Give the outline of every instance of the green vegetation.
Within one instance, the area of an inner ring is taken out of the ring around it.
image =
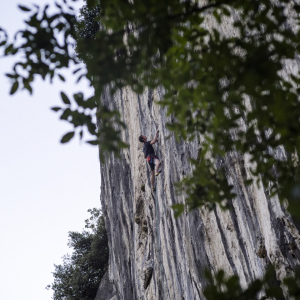
[[[167,126],[184,140],[201,139],[201,148],[197,160],[193,160],[194,173],[181,182],[180,189],[187,195],[186,202],[191,209],[204,205],[212,207],[216,202],[222,204],[233,197],[232,190],[226,179],[225,167],[221,160],[229,153],[247,154],[253,164],[252,172],[269,190],[271,195],[278,195],[281,201],[287,200],[289,212],[300,218],[300,179],[298,157],[300,145],[300,118],[299,89],[300,79],[298,71],[283,77],[282,72],[286,63],[295,64],[300,47],[299,30],[299,5],[289,0],[274,1],[266,0],[213,0],[201,5],[202,1],[160,0],[135,1],[127,0],[101,0],[101,8],[98,0],[87,0],[87,5],[81,10],[81,19],[77,21],[68,1],[64,0],[56,6],[57,12],[48,14],[48,6],[41,8],[37,6],[19,8],[29,15],[25,29],[20,31],[12,43],[2,28],[0,32],[0,45],[5,56],[15,55],[17,60],[9,77],[12,83],[11,94],[26,88],[31,94],[34,78],[40,76],[44,79],[66,79],[58,72],[72,65],[79,65],[73,72],[78,81],[85,76],[95,88],[95,97],[87,98],[81,93],[75,94],[72,99],[62,92],[63,107],[53,107],[54,111],[61,113],[60,119],[70,122],[74,127],[74,131],[68,133],[62,138],[62,142],[67,142],[77,134],[83,139],[83,128],[87,128],[95,138],[88,143],[100,144],[102,159],[107,151],[118,154],[126,145],[120,138],[120,133],[124,126],[119,113],[102,106],[97,100],[107,85],[112,93],[125,86],[131,87],[133,91],[140,93],[146,88],[154,89],[160,86],[165,90],[164,98],[157,103],[166,108],[173,121]],[[92,117],[96,112],[102,123],[98,131]],[[283,158],[275,154],[281,146],[287,151]],[[76,42],[77,57],[71,50],[71,45]],[[225,26],[231,27],[229,35],[222,32]],[[223,296],[227,292],[220,291],[217,298],[230,299]],[[184,208],[178,204],[175,208],[178,215]],[[235,287],[237,280],[233,278],[228,284]],[[299,291],[296,278],[291,284]],[[207,22],[215,25],[208,29]],[[260,283],[257,290],[263,289]],[[83,59],[85,66],[79,64]]]
[[[295,273],[293,277],[289,277],[283,280],[280,288],[280,282],[277,281],[273,267],[269,266],[263,278],[254,280],[246,289],[242,288],[237,276],[226,277],[225,273],[221,269],[214,277],[207,271],[206,276],[208,279],[208,285],[205,287],[203,292],[207,300],[216,300],[214,299],[223,300],[266,300],[271,299],[282,300],[286,299],[283,294],[281,287],[283,287],[290,298],[291,299],[300,300],[300,269],[299,267],[294,270]]]
[[[220,271],[213,277],[208,271],[206,275],[209,281],[209,283],[204,290],[204,294],[207,300],[213,300],[217,299],[224,300],[250,300],[265,299],[274,297],[278,300],[284,299],[281,288],[276,280],[274,270],[270,267],[265,274],[264,278],[255,280],[249,285],[247,289],[243,290],[240,284],[238,276],[233,276],[226,278],[224,271]]]
[[[69,232],[69,241],[68,245],[73,251],[72,255],[65,255],[63,258],[63,264],[59,265],[55,265],[55,271],[53,272],[54,282],[46,287],[53,290],[53,300],[94,300],[100,283],[101,279],[107,270],[108,264],[108,241],[104,223],[104,219],[99,210],[94,208],[95,209],[89,210],[91,217],[85,221],[87,230],[81,232]]]
[[[227,181],[223,164],[217,164],[217,160],[232,151],[249,155],[253,165],[253,173],[269,188],[272,195],[277,194],[281,200],[288,199],[291,212],[299,216],[300,182],[297,151],[300,145],[300,135],[299,74],[292,74],[284,79],[281,72],[285,63],[297,58],[299,46],[299,6],[286,0],[281,1],[274,5],[269,1],[214,0],[203,6],[196,1],[162,1],[158,0],[140,1],[102,0],[100,8],[98,0],[89,0],[83,8],[78,22],[68,2],[64,0],[61,4],[56,4],[58,12],[50,14],[46,8],[19,6],[29,15],[25,29],[18,33],[14,42],[10,43],[3,28],[1,45],[5,55],[15,55],[18,59],[11,74],[6,75],[12,79],[12,94],[23,88],[31,92],[34,76],[52,79],[56,77],[64,80],[59,70],[84,59],[86,66],[81,66],[73,72],[78,78],[87,77],[95,88],[95,97],[86,99],[82,93],[75,94],[71,100],[63,91],[61,95],[65,108],[53,107],[55,111],[62,113],[60,118],[74,124],[74,131],[68,133],[62,138],[62,142],[68,142],[77,132],[82,139],[84,126],[96,138],[88,143],[101,145],[102,159],[107,151],[118,153],[126,144],[120,140],[120,131],[124,126],[118,111],[111,111],[97,103],[105,86],[110,85],[112,93],[125,86],[129,86],[139,94],[146,88],[164,87],[165,95],[159,104],[167,108],[174,120],[167,126],[183,139],[200,139],[202,147],[197,160],[192,162],[195,168],[192,176],[185,178],[180,187],[187,195],[186,202],[192,208],[233,198],[232,190]],[[92,118],[96,110],[102,127],[98,132]],[[278,148],[283,146],[288,152],[284,159],[275,155]],[[73,54],[70,46],[75,40],[78,57]],[[231,28],[228,35],[224,35],[222,22]],[[214,29],[207,29],[206,23],[215,24]],[[183,206],[176,206],[179,213]]]

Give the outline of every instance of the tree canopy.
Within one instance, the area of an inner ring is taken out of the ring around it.
[[[295,269],[295,273],[294,277],[286,277],[281,284],[277,281],[275,272],[272,266],[268,266],[266,273],[262,278],[254,280],[247,288],[242,288],[238,276],[226,276],[223,270],[218,271],[214,277],[210,272],[206,272],[206,276],[208,280],[208,283],[203,292],[207,300],[213,300],[217,299],[222,300],[255,300],[259,299],[261,300],[274,299],[278,300],[291,299],[300,300],[300,284],[299,279],[300,271],[299,267]],[[286,293],[285,296],[281,288],[285,289]]]
[[[95,138],[90,144],[100,144],[102,156],[107,151],[119,152],[126,145],[120,138],[120,132],[124,126],[118,111],[110,111],[98,101],[105,86],[110,85],[112,93],[126,85],[139,94],[146,88],[164,87],[164,98],[157,102],[167,109],[173,120],[168,127],[184,140],[200,139],[201,143],[198,159],[192,162],[194,166],[193,174],[183,180],[181,188],[187,195],[186,202],[192,208],[233,198],[233,191],[226,179],[225,165],[221,160],[231,151],[248,155],[253,165],[252,173],[267,186],[271,195],[278,195],[280,200],[289,200],[289,210],[299,217],[300,183],[298,157],[300,138],[299,72],[296,66],[299,46],[299,5],[292,1],[248,0],[182,1],[177,0],[167,1],[154,0],[144,1],[102,0],[87,0],[87,4],[81,11],[81,17],[78,22],[68,2],[63,0],[61,4],[55,3],[58,12],[50,15],[47,11],[48,5],[43,8],[37,6],[29,7],[19,6],[22,10],[29,14],[25,29],[18,32],[14,41],[10,42],[3,28],[1,45],[5,55],[23,54],[11,73],[6,75],[12,79],[12,94],[22,87],[31,92],[35,75],[52,80],[55,76],[64,80],[59,70],[83,59],[86,66],[73,71],[79,80],[85,75],[95,88],[95,97],[87,98],[80,92],[71,99],[62,91],[63,108],[54,106],[54,110],[62,113],[60,118],[74,124],[74,130],[63,137],[62,142],[67,142],[77,133],[83,137],[82,127],[86,127]],[[92,117],[96,107],[101,121],[101,129],[97,129]],[[78,56],[72,53],[71,46],[75,39]],[[277,153],[281,147],[285,152],[284,158]],[[287,64],[294,71],[285,72]],[[77,108],[72,110],[71,105],[75,104]],[[182,206],[177,206],[178,211],[182,211]]]
[[[85,126],[95,138],[87,143],[100,144],[102,159],[107,151],[117,153],[127,145],[120,139],[120,133],[124,126],[119,113],[102,106],[99,100],[103,89],[109,84],[112,93],[123,87],[129,87],[138,94],[146,88],[164,87],[164,97],[156,103],[168,109],[168,114],[173,116],[168,128],[183,140],[200,139],[201,147],[197,160],[192,160],[194,168],[193,174],[182,181],[181,188],[186,195],[186,202],[192,208],[207,204],[211,207],[216,202],[223,203],[234,196],[231,186],[227,183],[224,159],[228,153],[233,152],[249,157],[253,165],[252,173],[269,189],[271,195],[278,195],[279,199],[288,201],[290,213],[300,217],[300,180],[298,154],[300,143],[299,67],[299,16],[300,8],[296,1],[284,0],[214,0],[210,1],[152,0],[143,1],[119,0],[87,0],[79,19],[75,16],[71,1],[63,0],[52,5],[56,8],[49,13],[49,5],[18,6],[28,15],[24,28],[17,32],[13,41],[9,39],[4,29],[0,28],[0,45],[4,56],[14,55],[17,59],[12,72],[6,75],[11,79],[11,94],[23,89],[32,93],[34,78],[40,75],[44,80],[65,79],[59,71],[72,65],[78,65],[73,72],[79,82],[84,77],[88,78],[95,89],[95,96],[87,98],[82,92],[69,97],[66,92],[61,92],[63,107],[53,107],[54,111],[60,113],[60,119],[73,123],[74,131],[66,133],[61,141],[68,142],[77,134],[82,138]],[[63,265],[56,266],[54,283],[51,287],[55,290],[55,299],[69,299],[74,291],[68,286],[75,286],[75,290],[85,299],[89,299],[82,285],[75,265],[82,265],[88,282],[101,277],[92,272],[84,257],[92,250],[93,240],[88,233],[70,233],[71,245],[76,251],[70,258],[66,256]],[[218,288],[208,286],[205,292],[208,299],[240,299],[242,291],[236,277],[227,279],[220,273],[216,279]],[[263,281],[255,281],[243,295],[254,298],[263,287]],[[299,283],[297,278],[285,280],[290,293],[298,297]],[[96,112],[102,127],[97,129],[93,116]],[[276,288],[269,291],[271,296],[279,293]],[[183,210],[180,205],[175,208],[179,214]],[[72,50],[76,43],[76,53]],[[79,64],[83,59],[85,66]],[[285,155],[278,155],[280,151]]]
[[[85,226],[86,229],[81,232],[69,232],[69,240],[68,245],[74,252],[70,255],[65,255],[63,258],[63,264],[55,265],[55,271],[53,272],[54,282],[46,287],[53,290],[53,300],[94,300],[100,283],[101,279],[107,270],[108,266],[108,241],[104,223],[104,219],[99,210],[94,208],[90,210],[91,216],[89,219],[85,221],[86,225]]]

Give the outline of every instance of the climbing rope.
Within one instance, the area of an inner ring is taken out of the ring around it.
[[[155,196],[156,214],[156,226],[158,242],[157,243],[157,249],[159,257],[159,266],[161,279],[162,283],[163,293],[163,298],[164,300],[166,299],[165,294],[165,290],[162,265],[161,255],[160,246],[160,242],[159,225],[158,209],[157,192],[157,180],[155,177]]]
[[[156,221],[156,235],[158,240],[157,245],[157,250],[159,258],[159,269],[161,278],[163,293],[163,300],[166,300],[166,296],[165,289],[163,271],[163,266],[161,257],[160,244],[159,224],[158,208],[157,193],[157,179],[155,176],[155,182],[154,186],[155,190],[155,203]],[[151,170],[148,164],[147,165],[148,170],[149,169],[151,175]]]

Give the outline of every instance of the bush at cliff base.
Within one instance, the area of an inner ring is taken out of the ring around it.
[[[104,223],[104,219],[99,210],[94,208],[93,210],[88,210],[92,213],[90,219],[86,220],[86,227],[88,229],[81,232],[69,232],[69,241],[68,245],[73,251],[71,255],[65,255],[63,258],[63,263],[59,265],[55,265],[55,271],[53,272],[54,280],[52,284],[47,286],[47,289],[53,289],[53,300],[94,300],[101,280],[108,267],[108,241]]]

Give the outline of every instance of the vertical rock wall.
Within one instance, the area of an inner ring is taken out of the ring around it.
[[[128,149],[122,150],[120,159],[111,154],[101,165],[101,202],[105,217],[110,249],[109,270],[99,288],[96,300],[171,299],[204,299],[202,292],[206,282],[203,272],[205,268],[215,271],[223,268],[228,275],[237,274],[245,288],[253,279],[262,277],[269,262],[275,267],[276,275],[279,281],[293,270],[300,260],[300,237],[298,229],[280,204],[277,198],[270,198],[268,188],[255,184],[248,186],[244,185],[243,180],[249,178],[251,165],[247,156],[242,156],[231,152],[217,163],[225,165],[227,179],[234,187],[237,197],[232,199],[229,210],[223,211],[218,207],[211,211],[200,209],[184,213],[176,220],[170,205],[185,202],[181,197],[176,196],[174,184],[182,179],[192,171],[189,159],[197,157],[200,146],[199,141],[188,142],[176,142],[176,138],[165,126],[170,120],[165,110],[155,103],[163,97],[163,90],[151,91],[147,90],[141,95],[137,95],[129,89],[124,88],[111,98],[108,87],[102,98],[103,103],[110,108],[119,110],[128,128],[123,132],[123,137],[129,145]],[[160,132],[159,139],[155,147],[158,156],[161,160],[163,172],[157,180],[157,193],[152,194],[150,184],[150,171],[143,156],[142,144],[138,142],[138,137],[141,133],[151,139],[158,128]],[[221,28],[210,16],[206,15],[206,28],[218,27],[223,36],[238,34],[231,28],[232,20],[228,17]],[[282,76],[299,71],[299,62],[287,61]],[[276,156],[284,158],[284,151],[278,148]],[[234,19],[239,17],[233,12]],[[285,26],[293,26],[292,22]]]
[[[174,183],[191,173],[190,158],[196,158],[200,147],[198,140],[191,143],[177,142],[175,137],[165,126],[170,119],[156,101],[162,98],[162,90],[151,91],[147,90],[141,95],[136,95],[129,89],[123,89],[111,98],[108,88],[102,99],[104,104],[120,111],[127,128],[123,133],[123,137],[129,145],[128,149],[122,150],[120,159],[111,154],[101,165],[101,202],[105,217],[109,241],[110,254],[108,276],[102,282],[98,291],[97,300],[166,299],[204,299],[202,292],[206,282],[203,272],[205,268],[215,271],[222,268],[229,274],[238,274],[244,287],[254,279],[263,276],[267,265],[271,263],[275,266],[277,279],[281,279],[292,272],[293,267],[300,262],[300,235],[292,220],[281,206],[277,198],[269,198],[267,189],[257,185],[245,186],[242,179],[250,177],[250,165],[248,157],[239,156],[235,153],[228,154],[220,163],[225,165],[228,179],[238,196],[230,202],[230,210],[223,211],[218,207],[210,212],[204,209],[186,212],[176,220],[170,206],[185,200],[175,195]],[[159,140],[155,147],[158,156],[162,161],[162,174],[157,178],[157,194],[151,193],[150,180],[150,171],[143,156],[142,144],[138,142],[138,135],[143,134],[150,139],[155,134],[156,129],[160,130]]]

